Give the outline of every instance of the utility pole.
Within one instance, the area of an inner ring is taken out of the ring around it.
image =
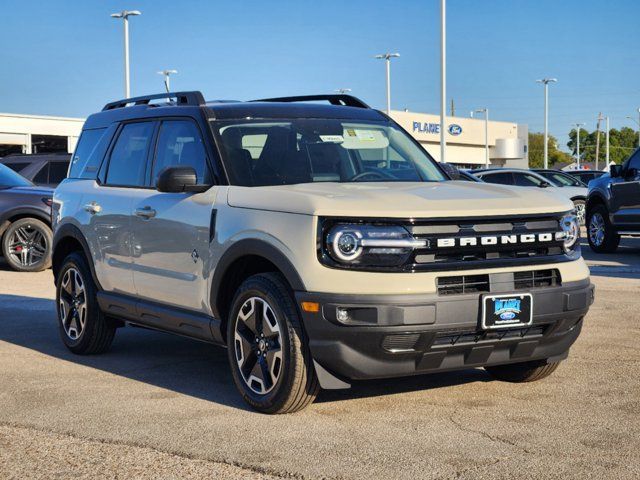
[[[577,165],[577,169],[580,169],[580,131],[581,127],[585,125],[585,123],[577,123],[573,125],[577,126],[576,127],[576,151]]]
[[[605,124],[606,126],[606,162],[607,168],[606,166],[607,169],[610,161],[610,134],[609,119],[609,115],[608,117],[607,115]]]
[[[595,169],[598,170],[599,160],[599,155],[600,133],[600,123],[602,119],[602,115],[601,111],[598,115],[597,121],[596,134],[596,140],[595,161]]]
[[[485,168],[489,168],[490,161],[489,158],[489,145],[488,128],[489,116],[489,112],[488,108],[484,108],[476,110],[477,113],[484,113],[485,121]]]
[[[558,79],[552,78],[545,78],[535,81],[544,85],[544,168],[547,169],[548,167],[548,87],[549,83],[556,83]]]
[[[384,59],[386,64],[386,112],[388,116],[390,113],[391,107],[391,103],[390,96],[391,98],[390,74],[390,70],[391,58],[396,58],[401,55],[398,53],[386,53],[384,54],[380,54],[375,56],[376,59]]]
[[[129,60],[129,31],[128,16],[136,16],[141,14],[141,12],[136,10],[129,11],[123,10],[122,12],[110,14],[112,18],[121,19],[123,20],[124,30],[124,69],[125,91],[125,98],[130,98],[130,83]]]
[[[441,0],[441,13],[440,17],[441,37],[440,79],[441,83],[440,116],[440,160],[442,163],[446,163],[446,128],[445,130],[446,116],[446,0]]]

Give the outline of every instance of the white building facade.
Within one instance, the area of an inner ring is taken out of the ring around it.
[[[0,113],[0,157],[13,153],[54,153],[72,152],[75,147],[85,119],[48,116]]]
[[[478,118],[446,117],[446,130],[445,135],[447,144],[446,161],[462,168],[483,168],[485,164],[485,120]],[[490,167],[528,168],[528,129],[527,125],[505,122],[488,121],[488,138]],[[390,116],[414,137],[436,160],[440,161],[440,115],[427,114],[404,111],[391,111]]]

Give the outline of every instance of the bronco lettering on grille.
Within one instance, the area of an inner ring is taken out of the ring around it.
[[[460,237],[456,237],[438,238],[435,243],[438,248],[448,248],[461,247],[499,245],[512,245],[532,243],[546,243],[556,241],[562,241],[565,234],[564,232],[543,232],[545,233],[525,234],[513,234],[494,236]]]

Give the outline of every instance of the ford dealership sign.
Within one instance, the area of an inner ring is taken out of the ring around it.
[[[456,124],[450,124],[448,128],[448,131],[451,135],[456,136],[460,135],[462,132],[462,128],[460,125]]]
[[[438,123],[422,122],[415,121],[411,123],[413,132],[429,134],[440,134],[440,126]],[[450,124],[447,130],[450,135],[457,136],[462,133],[462,127],[457,124]]]

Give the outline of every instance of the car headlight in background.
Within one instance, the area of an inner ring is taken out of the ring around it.
[[[337,224],[328,230],[324,238],[326,251],[333,260],[346,266],[351,265],[382,266],[395,266],[403,264],[415,248],[424,248],[428,241],[416,239],[403,227],[391,225]]]
[[[563,240],[563,246],[566,253],[571,253],[576,251],[579,246],[580,228],[579,220],[574,210],[564,215],[560,220],[560,225],[561,231],[555,236],[559,240]]]

